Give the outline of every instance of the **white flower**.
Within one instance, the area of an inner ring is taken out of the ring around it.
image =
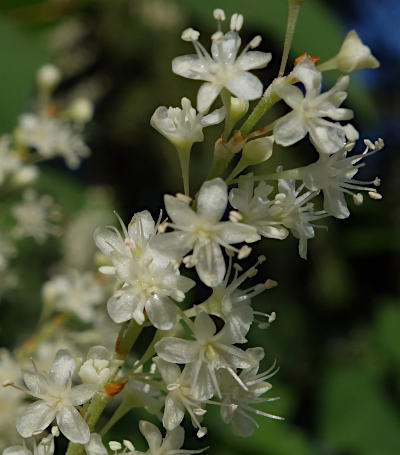
[[[369,151],[367,146],[365,151],[360,154],[348,157],[345,149],[330,156],[320,156],[319,160],[308,166],[299,169],[299,175],[303,180],[307,188],[313,191],[322,190],[324,197],[324,209],[331,215],[337,218],[347,218],[350,214],[345,197],[345,193],[358,197],[358,194],[354,194],[354,190],[366,191],[376,193],[375,188],[367,185],[379,185],[379,179],[366,182],[353,179],[359,168],[365,165],[360,162],[362,159],[376,152],[376,150]]]
[[[253,174],[247,174],[239,177],[239,182],[238,187],[231,190],[229,196],[229,200],[232,206],[238,210],[241,218],[240,222],[253,226],[257,229],[258,234],[268,238],[283,239],[287,237],[288,231],[284,226],[271,215],[271,208],[274,202],[267,197],[273,192],[274,188],[263,181],[259,182],[255,188],[254,183]]]
[[[153,247],[153,240],[156,236],[157,228],[149,212],[143,211],[135,215],[129,225],[127,230],[122,223],[125,239],[120,234],[117,230],[107,229],[99,230],[95,235],[96,243],[103,253],[111,258],[114,267],[104,267],[99,269],[105,273],[114,274],[123,282],[122,287],[115,292],[108,302],[107,308],[111,318],[118,323],[134,318],[141,325],[145,318],[144,310],[152,323],[161,330],[167,330],[173,327],[176,320],[177,308],[170,298],[180,302],[184,300],[186,292],[196,284],[191,280],[179,274],[178,263],[174,258],[161,253]]]
[[[259,365],[256,366],[242,370],[239,376],[246,388],[240,387],[235,380],[223,370],[220,371],[223,397],[222,405],[220,410],[222,420],[226,423],[231,423],[233,427],[233,432],[242,437],[249,437],[253,432],[254,428],[259,426],[255,420],[251,417],[250,413],[280,420],[283,418],[258,410],[249,405],[256,404],[268,401],[274,401],[279,398],[262,398],[261,395],[270,390],[272,385],[265,381],[276,373],[275,364],[266,371],[262,373],[258,373]],[[258,363],[264,355],[262,348],[250,348],[245,352],[254,357]]]
[[[320,153],[327,154],[335,153],[344,147],[345,141],[345,132],[340,123],[327,121],[325,117],[335,120],[347,120],[352,118],[354,113],[349,109],[339,108],[347,95],[345,90],[349,82],[349,76],[341,76],[335,85],[328,91],[321,94],[321,74],[315,67],[314,63],[304,57],[297,65],[293,71],[293,75],[301,81],[305,87],[305,96],[299,88],[283,81],[275,86],[275,91],[293,110],[278,120],[275,125],[274,130],[275,141],[284,146],[289,146],[301,140],[309,133],[311,141]]]
[[[203,127],[216,124],[222,121],[225,115],[224,108],[218,109],[206,116],[196,112],[188,98],[183,97],[181,101],[182,109],[178,107],[169,107],[161,106],[156,109],[151,118],[150,123],[158,132],[179,148],[190,148],[194,142],[200,142],[204,140]]]
[[[46,91],[50,91],[54,89],[58,85],[62,78],[61,71],[55,66],[51,64],[45,64],[38,70],[37,75],[37,81],[39,88]]]
[[[200,401],[195,399],[191,393],[191,376],[187,367],[183,371],[174,363],[167,362],[160,358],[156,358],[155,362],[167,389],[167,395],[165,398],[164,412],[162,421],[165,428],[170,431],[174,429],[181,424],[186,410],[189,414],[193,425],[199,430],[198,435],[204,435],[206,430],[200,423],[202,415],[206,412],[202,407]]]
[[[171,431],[167,431],[165,439],[163,439],[160,430],[153,424],[143,420],[139,422],[139,427],[140,431],[147,441],[149,448],[146,452],[135,451],[136,455],[144,454],[151,455],[180,455],[196,453],[200,453],[206,449],[193,450],[181,449],[184,441],[184,429],[179,426]]]
[[[94,346],[89,349],[86,360],[80,367],[78,374],[83,383],[90,384],[94,384],[100,387],[104,385],[116,370],[116,368],[122,363],[112,359],[112,353],[103,346]]]
[[[351,30],[346,36],[338,53],[334,58],[337,64],[338,69],[343,72],[350,72],[366,68],[378,68],[380,65],[377,59],[373,56],[369,47],[363,44],[360,38],[355,30]]]
[[[63,157],[68,167],[75,169],[79,167],[81,159],[89,156],[90,150],[84,142],[79,134],[79,129],[74,128],[72,124],[61,119],[31,114],[25,114],[20,118],[16,133],[18,143],[26,147],[33,147],[42,157],[47,159],[59,156]]]
[[[48,374],[42,373],[37,370],[33,371],[26,371],[23,376],[29,394],[40,400],[29,405],[17,419],[16,424],[17,430],[22,437],[31,437],[33,433],[47,428],[55,418],[60,430],[71,442],[85,444],[89,441],[90,433],[88,426],[78,411],[75,407],[90,400],[98,387],[87,384],[72,386],[72,376],[75,370],[75,361],[67,350],[59,350]]]
[[[295,180],[290,180],[280,179],[278,185],[279,192],[275,197],[273,206],[271,209],[271,216],[272,216],[290,230],[293,236],[299,239],[299,254],[303,259],[307,259],[307,240],[314,237],[314,226],[312,221],[328,216],[325,211],[314,211],[314,203],[308,202],[318,194],[318,191],[308,191],[302,194],[301,193],[304,187],[304,184],[296,189],[296,185]]]
[[[12,232],[16,238],[29,237],[33,237],[39,244],[46,240],[49,235],[57,235],[60,231],[59,227],[51,222],[57,221],[59,217],[59,211],[57,206],[55,205],[51,196],[45,195],[39,197],[34,190],[30,188],[24,191],[22,198],[22,202],[15,204],[12,210],[13,215],[16,219],[17,223]]]
[[[58,428],[53,426],[52,432],[42,438],[38,445],[34,439],[33,442],[33,455],[53,455],[55,447],[54,442],[54,436],[59,436]],[[6,448],[2,453],[2,455],[32,455],[32,451],[26,448],[24,440],[24,446],[14,446]]]
[[[228,202],[227,185],[220,177],[206,182],[200,188],[197,201],[197,212],[193,211],[187,203],[179,198],[168,195],[164,197],[166,211],[174,223],[169,224],[177,231],[159,236],[158,243],[165,251],[171,252],[176,251],[183,256],[193,248],[193,252],[186,264],[194,265],[201,280],[208,286],[216,286],[222,281],[226,270],[224,258],[220,246],[238,252],[238,250],[230,245],[241,242],[254,242],[260,239],[255,228],[244,224],[228,221],[220,222]]]
[[[70,311],[76,314],[78,318],[85,322],[93,321],[95,317],[95,307],[104,300],[104,290],[92,272],[80,272],[76,270],[72,270],[65,274],[55,276],[49,281],[44,284],[42,291],[43,296],[45,301],[53,305],[60,311]]]
[[[249,70],[265,67],[271,59],[271,54],[257,51],[249,51],[249,48],[256,48],[262,39],[258,36],[250,42],[238,56],[241,40],[238,33],[243,22],[243,16],[235,14],[231,23],[231,30],[224,35],[220,30],[212,36],[211,56],[207,51],[198,41],[199,33],[191,29],[186,30],[182,35],[183,40],[192,41],[197,55],[192,54],[176,57],[172,63],[172,72],[187,78],[206,81],[200,88],[197,97],[197,107],[200,112],[206,112],[224,87],[239,99],[252,100],[261,97],[263,90],[262,84],[258,78],[250,73]]]
[[[254,365],[254,360],[243,351],[232,344],[242,341],[234,337],[228,328],[224,328],[218,333],[215,325],[208,313],[202,312],[195,319],[193,331],[195,341],[171,337],[165,337],[154,346],[159,357],[168,362],[188,365],[191,369],[191,393],[194,398],[200,400],[207,400],[215,394],[221,396],[220,388],[216,374],[217,370],[224,368],[245,388],[235,371],[238,368],[248,368]]]

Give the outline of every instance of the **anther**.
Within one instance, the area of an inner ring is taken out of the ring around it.
[[[229,214],[229,220],[233,222],[238,222],[242,220],[243,218],[243,216],[237,211],[230,211]]]
[[[271,323],[275,321],[276,319],[276,312],[272,312],[268,317],[268,322]]]
[[[202,427],[198,430],[197,435],[198,436],[196,437],[201,438],[206,435],[208,430],[207,429],[206,427]]]
[[[167,388],[168,391],[172,391],[177,390],[180,386],[179,384],[175,383],[172,383],[168,384],[166,388]]]
[[[185,256],[182,261],[184,265],[188,268],[195,266],[195,261],[193,255],[187,255],[189,256]]]
[[[117,441],[110,441],[109,444],[110,449],[114,451],[117,451],[121,449],[122,447],[121,443],[120,443]]]
[[[353,200],[355,205],[361,205],[363,202],[363,195],[360,193],[356,193],[358,194],[353,194]]]
[[[378,177],[376,177],[373,182],[374,186],[378,186],[377,187],[381,185],[381,179]]]
[[[14,383],[10,380],[5,380],[2,384],[3,387],[14,386]]]
[[[242,259],[243,259],[249,256],[252,250],[248,245],[245,245],[240,248],[240,249],[237,256],[239,260]]]
[[[197,41],[200,35],[200,33],[192,28],[188,28],[184,30],[181,35],[181,39],[188,42],[195,41]]]
[[[165,233],[168,226],[168,223],[164,221],[165,222],[160,223],[158,227],[158,232],[161,233]]]
[[[368,194],[371,199],[378,200],[380,200],[384,197],[381,194],[376,191],[369,191]]]
[[[364,144],[371,150],[375,150],[376,147],[375,146],[369,139],[364,139]]]
[[[217,9],[214,9],[213,14],[214,18],[218,21],[225,21],[226,18],[224,10],[219,8],[215,8]]]
[[[207,411],[205,409],[201,408],[195,408],[197,409],[193,409],[193,413],[197,416],[203,416]]]
[[[211,39],[213,41],[218,41],[222,39],[223,38],[223,34],[222,31],[216,31],[216,32],[212,34]]]
[[[60,432],[58,426],[54,425],[51,429],[51,433],[54,437],[58,437],[60,434]]]
[[[128,450],[132,452],[133,451],[135,450],[134,446],[131,441],[127,440],[123,440],[123,444]]]
[[[271,289],[277,286],[278,286],[278,282],[274,280],[270,279],[267,279],[265,283],[266,289]]]
[[[259,46],[262,40],[262,39],[260,35],[258,35],[252,39],[249,44],[249,47],[253,49]]]
[[[177,199],[181,202],[185,203],[189,205],[192,200],[193,199],[184,194],[180,193],[176,193],[176,199]]]
[[[243,17],[241,14],[235,13],[231,16],[230,25],[230,27],[231,31],[235,31],[239,32],[242,27],[243,23]]]

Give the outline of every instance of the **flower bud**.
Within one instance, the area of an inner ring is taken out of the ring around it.
[[[234,97],[231,97],[230,119],[230,123],[232,126],[236,124],[247,112],[249,108],[249,104],[248,100],[245,100]]]
[[[347,35],[336,57],[337,67],[341,72],[351,72],[357,70],[368,68],[376,68],[380,66],[378,60],[373,56],[369,47],[363,44],[360,38],[355,30],[351,30]]]
[[[243,158],[247,163],[252,165],[261,163],[269,159],[272,155],[274,139],[273,136],[268,136],[253,140],[247,143],[244,148],[242,154]]]
[[[38,70],[37,75],[37,83],[40,89],[47,91],[53,90],[59,83],[61,79],[61,73],[59,69],[55,66],[51,64],[45,64]]]
[[[84,123],[88,122],[92,119],[93,113],[93,103],[89,99],[84,97],[81,97],[74,100],[71,105],[69,109],[69,114],[72,119],[73,120]]]

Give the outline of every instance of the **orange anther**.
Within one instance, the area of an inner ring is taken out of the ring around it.
[[[47,116],[50,117],[57,117],[59,113],[59,109],[55,104],[51,104],[47,106],[45,110]]]
[[[303,53],[303,54],[297,57],[294,62],[294,66],[296,66],[302,59],[306,58],[316,64],[320,61],[320,57],[313,57],[306,53]]]
[[[127,382],[122,382],[124,383],[107,383],[104,387],[104,388],[106,392],[109,396],[113,396],[117,394],[123,389]]]

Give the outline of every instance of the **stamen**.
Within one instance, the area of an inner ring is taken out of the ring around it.
[[[184,30],[181,35],[181,39],[188,42],[192,42],[197,41],[200,35],[200,33],[196,30],[195,30],[191,27]]]
[[[238,256],[237,256],[239,260],[242,259],[243,259],[249,256],[252,250],[248,245],[245,245],[241,247],[239,251]]]
[[[180,386],[179,384],[175,383],[172,383],[168,384],[166,388],[167,388],[168,391],[172,391],[177,390]]]
[[[364,139],[364,144],[371,150],[375,150],[375,145],[368,139]]]
[[[363,195],[360,193],[356,193],[358,194],[353,194],[353,200],[355,205],[361,205],[363,202]]]
[[[194,414],[198,416],[203,416],[207,411],[205,409],[201,408],[195,408],[197,409],[193,409]]]
[[[58,426],[54,425],[51,429],[51,433],[54,437],[58,437],[60,434],[60,432]]]
[[[158,227],[158,232],[161,233],[165,233],[168,226],[168,224],[165,220],[164,222],[161,222]]]
[[[378,177],[376,177],[373,182],[374,186],[378,186],[377,187],[381,185],[381,179]]]
[[[121,443],[120,443],[117,441],[110,441],[109,444],[110,449],[114,451],[117,451],[121,449],[122,447]]]
[[[197,437],[200,438],[204,437],[207,433],[207,431],[208,431],[206,427],[202,427],[198,430],[197,435]]]
[[[253,49],[259,46],[262,40],[262,39],[260,35],[258,35],[252,39],[249,44],[249,47]]]
[[[131,441],[127,440],[123,440],[123,443],[126,448],[130,451],[131,451],[131,452],[135,450],[134,446]]]
[[[376,191],[369,191],[368,194],[371,199],[378,200],[380,200],[384,197],[381,194]]]
[[[243,17],[241,14],[235,13],[234,13],[231,18],[230,25],[230,29],[231,31],[235,31],[237,32],[241,30],[243,23]]]
[[[218,31],[216,32],[211,36],[211,40],[214,41],[218,41],[222,39],[223,38],[223,34],[222,31]]]
[[[229,220],[233,222],[238,222],[242,220],[243,218],[243,216],[239,213],[241,212],[235,211],[230,211],[229,214]]]
[[[213,14],[214,18],[218,21],[225,21],[226,18],[224,10],[219,8],[215,8],[217,9],[214,9]]]
[[[270,279],[267,279],[265,283],[266,290],[267,289],[271,289],[277,286],[278,286],[278,282],[274,280]]]

